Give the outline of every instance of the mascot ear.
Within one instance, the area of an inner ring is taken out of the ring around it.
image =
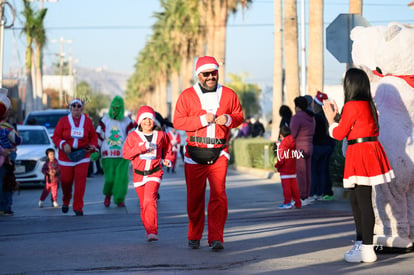
[[[393,25],[391,25],[387,30],[384,36],[385,41],[389,41],[391,40],[399,34],[402,29],[402,27],[397,24]]]

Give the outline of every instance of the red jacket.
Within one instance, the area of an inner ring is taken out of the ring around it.
[[[87,152],[84,158],[76,163],[69,160],[69,159],[63,150],[64,144],[69,144],[72,149],[78,149],[85,148],[89,146],[97,147],[98,143],[98,138],[94,127],[92,121],[85,113],[81,115],[85,118],[73,119],[74,127],[78,127],[83,130],[83,134],[81,138],[76,138],[72,137],[72,128],[69,116],[72,114],[68,114],[70,115],[61,118],[58,123],[54,131],[52,139],[54,143],[59,150],[58,159],[59,164],[65,166],[73,166],[80,163],[86,163],[90,161],[90,152]],[[81,125],[83,122],[83,128]]]
[[[219,85],[216,92],[203,94],[198,82],[193,86],[183,91],[178,98],[174,115],[174,128],[186,131],[187,135],[187,145],[205,148],[219,148],[227,144],[230,134],[230,129],[239,126],[244,120],[242,108],[237,95],[234,91],[229,88]],[[216,117],[223,115],[228,115],[228,125],[219,125],[214,123],[208,124],[204,116],[209,112],[214,113]],[[224,143],[208,144],[193,141],[191,137],[212,138],[226,141]],[[227,145],[222,151],[229,159]],[[186,158],[190,158],[188,152],[186,152]]]
[[[288,135],[282,140],[277,149],[277,161],[275,166],[280,174],[282,178],[287,175],[296,175],[296,159],[298,155],[296,151],[296,146],[295,141],[292,135]]]
[[[133,178],[134,188],[142,185],[149,181],[161,182],[161,180],[163,173],[162,168],[148,175],[142,175],[135,172],[135,170],[141,171],[149,171],[153,169],[158,169],[157,167],[161,168],[161,160],[165,159],[173,161],[174,156],[172,155],[171,144],[169,139],[166,133],[162,131],[158,131],[154,130],[153,133],[152,141],[148,142],[146,138],[142,132],[137,129],[129,133],[125,141],[123,148],[123,158],[131,160],[133,171]]]

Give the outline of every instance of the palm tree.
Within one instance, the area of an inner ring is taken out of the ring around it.
[[[26,50],[25,66],[26,72],[26,95],[25,102],[26,100],[25,113],[27,114],[33,110],[33,82],[32,78],[33,54],[33,50],[32,46],[33,42],[33,30],[35,27],[35,17],[33,9],[31,7],[30,3],[24,0],[24,9],[22,13],[25,19],[26,20],[22,31],[26,36],[26,43],[27,41]]]
[[[299,84],[299,78],[298,55],[298,37],[297,14],[297,5],[296,1],[289,0],[285,0],[284,3],[285,10],[284,13],[284,42],[285,60],[286,82],[286,87],[287,95],[286,100],[287,104],[293,109],[294,98],[300,95]]]
[[[349,13],[353,14],[357,14],[362,15],[362,12],[363,0],[350,0]]]
[[[202,21],[206,29],[206,43],[205,47],[206,51],[205,55],[215,56],[220,65],[219,73],[222,77],[222,81],[225,81],[225,66],[226,44],[227,24],[230,13],[235,13],[239,4],[244,8],[248,6],[253,1],[249,0],[201,0],[201,6],[200,16],[202,17]]]
[[[272,138],[277,137],[279,132],[279,123],[275,122],[279,120],[278,110],[283,103],[283,61],[283,47],[282,14],[282,0],[274,0],[274,16],[275,20],[274,35],[274,62],[273,85],[273,100],[272,105],[273,109],[272,120]]]
[[[324,0],[310,0],[309,9],[310,13],[309,20],[309,37],[308,48],[309,46],[308,55],[308,68],[310,68],[308,71],[308,93],[313,96],[318,90],[323,91],[324,64],[323,51],[324,51],[323,22],[323,14],[324,6],[323,8]]]
[[[27,80],[26,85],[26,106],[25,111],[27,113],[33,110],[41,109],[41,103],[43,91],[42,78],[42,58],[41,53],[46,41],[46,34],[43,23],[45,17],[48,9],[42,9],[37,12],[34,11],[28,1],[24,0],[24,9],[22,13],[25,19],[26,20],[22,31],[26,36],[27,45],[26,48],[26,76]],[[35,52],[33,52],[33,43],[35,43]]]
[[[35,43],[35,73],[36,71],[35,77],[36,81],[35,82],[36,86],[35,90],[36,98],[36,109],[42,109],[43,87],[43,83],[42,79],[43,73],[42,66],[43,60],[42,51],[45,45],[47,40],[44,25],[44,19],[47,13],[47,9],[41,9],[36,15],[34,19],[34,25],[35,27],[33,31],[33,39]]]

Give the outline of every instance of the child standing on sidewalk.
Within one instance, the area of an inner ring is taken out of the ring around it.
[[[46,198],[51,191],[52,202],[52,206],[56,208],[60,206],[57,201],[57,192],[59,184],[60,178],[60,170],[58,165],[58,161],[55,158],[55,152],[53,148],[48,148],[45,153],[47,157],[47,159],[42,168],[42,172],[45,176],[45,180],[46,182],[45,187],[40,197],[39,206],[41,209]]]
[[[288,209],[292,208],[292,198],[295,203],[295,208],[301,208],[302,204],[300,199],[297,181],[296,178],[296,157],[298,157],[295,152],[296,146],[295,141],[291,134],[290,128],[286,126],[282,126],[280,130],[280,142],[277,149],[277,161],[274,167],[279,171],[283,190],[284,203],[279,206],[278,209]]]
[[[140,202],[141,217],[145,230],[145,236],[148,242],[154,241],[158,241],[157,206],[157,196],[163,174],[161,166],[161,161],[165,167],[171,167],[171,160],[173,159],[170,141],[166,133],[161,130],[153,109],[148,106],[141,106],[137,113],[137,129],[129,133],[125,141],[123,149],[123,158],[131,160],[133,169],[133,183]]]

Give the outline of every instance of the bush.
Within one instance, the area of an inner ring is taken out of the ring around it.
[[[230,163],[237,165],[236,166],[257,168],[262,169],[274,169],[275,158],[273,154],[273,142],[267,139],[261,138],[234,138],[231,148],[233,149],[230,152],[232,156]]]

